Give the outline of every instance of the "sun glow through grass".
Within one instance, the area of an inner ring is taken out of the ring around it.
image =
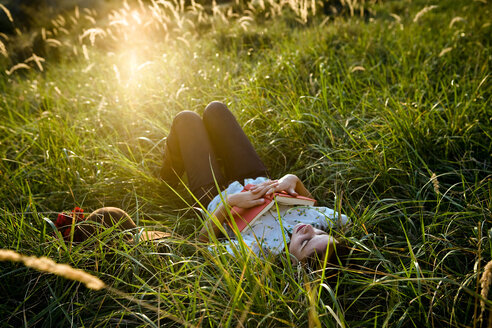
[[[328,9],[313,1],[267,1],[202,4],[151,0],[145,1],[108,2],[97,8],[74,8],[17,35],[0,35],[8,56],[0,55],[0,247],[31,256],[44,256],[98,276],[111,290],[94,292],[60,277],[42,274],[15,263],[2,262],[0,291],[6,296],[1,313],[6,327],[69,325],[102,326],[255,326],[398,327],[487,326],[492,305],[487,295],[492,249],[490,58],[490,8],[484,2],[449,1],[375,2],[342,1]],[[204,217],[190,207],[194,201],[183,186],[171,191],[157,176],[164,142],[175,114],[184,109],[199,112],[212,100],[225,101],[238,118],[274,177],[289,172],[298,174],[321,203],[352,217],[352,227],[338,236],[349,246],[347,262],[328,264],[326,269],[312,270],[290,264],[284,256],[259,262],[243,249],[233,258],[213,241],[211,249],[195,240],[195,234]],[[123,234],[110,230],[71,248],[52,236],[49,220],[76,205],[89,211],[105,205],[123,208],[140,224],[174,233],[172,237],[155,244],[126,242]]]

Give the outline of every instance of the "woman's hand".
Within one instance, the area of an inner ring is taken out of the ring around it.
[[[278,180],[269,180],[256,185],[253,185],[250,189],[250,191],[254,194],[256,194],[264,192],[265,196],[273,193],[278,185]]]
[[[280,192],[284,191],[291,195],[295,197],[300,196],[298,195],[312,198],[311,193],[307,190],[302,182],[296,175],[292,174],[288,174],[277,180],[269,180],[254,186],[250,190],[254,193],[265,192],[265,195],[269,195],[275,192]]]
[[[229,206],[236,206],[242,208],[248,208],[260,205],[265,202],[264,196],[266,196],[274,192],[277,181],[267,181],[255,186],[251,190],[230,195],[227,198],[227,202]]]
[[[279,180],[275,188],[274,192],[279,192],[284,191],[293,196],[298,196],[299,194],[296,190],[297,187],[300,180],[296,175],[291,174],[287,174]]]

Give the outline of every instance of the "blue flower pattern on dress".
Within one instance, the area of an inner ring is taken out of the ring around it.
[[[278,207],[279,211],[274,207],[260,218],[256,220],[254,224],[244,230],[241,234],[243,241],[250,250],[258,256],[267,255],[276,255],[281,253],[284,248],[284,240],[280,220],[284,228],[285,244],[290,242],[289,234],[292,234],[293,227],[299,223],[310,224],[319,229],[325,230],[333,227],[337,224],[343,225],[350,221],[346,215],[340,215],[328,207],[304,206],[293,206],[279,205]],[[258,184],[268,180],[267,178],[261,177],[254,179],[244,179],[244,185],[237,181],[232,183],[222,192],[211,201],[208,207],[208,211],[213,212],[220,204],[222,200],[221,195],[223,199],[229,194],[241,192],[246,184]],[[225,248],[230,254],[234,255],[232,247],[238,248],[238,242],[233,232],[225,223],[224,227],[231,240],[224,243]]]

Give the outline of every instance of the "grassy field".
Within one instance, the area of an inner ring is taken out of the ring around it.
[[[6,261],[0,263],[0,327],[138,326],[331,327],[489,327],[492,302],[479,280],[492,256],[492,119],[490,71],[491,10],[489,1],[345,1],[324,12],[321,2],[272,0],[203,6],[193,3],[156,1],[106,1],[100,8],[74,8],[45,19],[34,19],[28,30],[12,17],[13,34],[0,34],[0,247],[27,255],[44,256],[96,275],[110,287],[99,291],[88,290],[83,284]],[[174,115],[184,109],[200,112],[214,99],[228,103],[275,178],[289,172],[300,176],[321,205],[339,209],[352,218],[351,228],[339,235],[352,249],[347,263],[319,270],[293,266],[282,257],[271,262],[254,260],[247,252],[235,258],[195,241],[195,232],[203,222],[191,209],[192,199],[183,187],[172,193],[157,176],[164,142]],[[123,207],[138,224],[173,233],[173,237],[156,244],[126,242],[122,235],[109,230],[80,245],[68,245],[53,236],[50,222],[60,212],[76,206],[89,212],[103,206]],[[8,18],[8,8],[1,8],[0,13]],[[492,279],[484,275],[484,286]]]

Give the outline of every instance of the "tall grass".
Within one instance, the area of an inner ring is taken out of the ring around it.
[[[192,2],[141,1],[90,9],[79,8],[56,17],[35,35],[26,33],[2,39],[9,56],[1,58],[0,139],[0,247],[28,255],[43,256],[91,272],[118,293],[88,290],[79,283],[35,271],[15,263],[1,262],[2,326],[197,326],[456,327],[487,326],[492,302],[481,294],[480,278],[491,257],[491,162],[490,7],[481,2],[441,1],[435,8],[425,1],[366,3],[362,11],[356,2],[344,1],[347,15],[323,16],[323,8],[307,2],[260,1],[207,6]],[[193,238],[203,219],[187,206],[194,202],[183,187],[173,193],[157,177],[163,144],[175,113],[185,109],[201,112],[211,100],[224,100],[236,115],[274,177],[290,172],[299,174],[322,205],[339,209],[353,219],[351,228],[339,236],[352,248],[347,263],[329,265],[328,270],[312,270],[292,265],[282,256],[269,261],[257,260],[245,251],[232,258],[222,248],[200,244]],[[105,205],[125,208],[138,224],[174,232],[174,237],[155,244],[126,242],[122,235],[110,230],[71,248],[52,236],[52,227],[46,220],[76,205],[89,211]],[[23,37],[32,45],[22,48]]]

